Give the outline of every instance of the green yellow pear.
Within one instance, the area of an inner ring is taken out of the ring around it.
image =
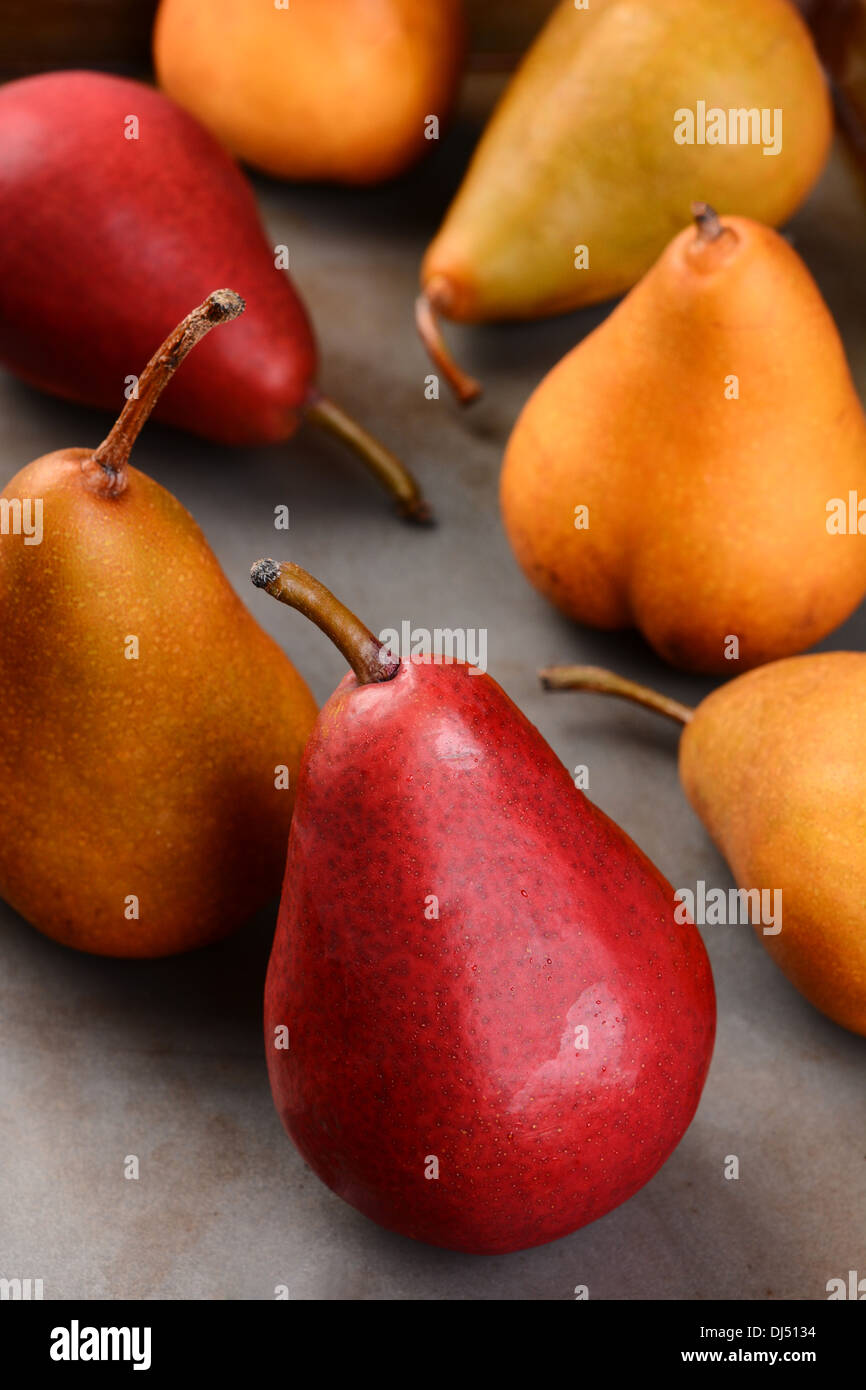
[[[594,690],[634,700],[682,723],[678,768],[686,795],[725,858],[741,890],[778,890],[781,913],[768,932],[765,921],[754,923],[759,939],[788,978],[813,1005],[844,1028],[866,1036],[866,653],[832,652],[787,659],[747,673],[715,690],[693,710],[605,671],[576,667],[551,668],[540,675],[548,688]]]
[[[515,554],[528,579],[565,614],[602,629],[637,627],[663,659],[688,670],[727,675],[802,651],[822,639],[851,614],[866,593],[866,423],[834,322],[803,262],[781,236],[763,225],[741,217],[719,218],[705,205],[697,206],[697,225],[680,232],[657,263],[605,321],[552,369],[524,407],[507,445],[501,481],[502,517]]]
[[[824,166],[832,131],[831,109],[823,74],[806,26],[788,0],[596,0],[583,6],[562,0],[524,58],[491,119],[459,191],[423,261],[418,326],[435,361],[464,401],[477,394],[478,386],[453,363],[438,331],[437,316],[468,322],[544,317],[623,293],[639,279],[682,225],[683,209],[704,198],[722,213],[739,213],[775,226],[785,220],[806,196]]]
[[[312,696],[298,673],[237,597],[198,526],[174,496],[126,462],[133,440],[174,368],[210,327],[235,317],[243,303],[229,291],[218,291],[180,325],[150,362],[113,430],[99,449],[69,448],[41,457],[17,473],[0,496],[0,691],[0,893],[26,920],[60,943],[105,956],[157,957],[204,945],[230,932],[279,891],[300,755],[317,713]]]

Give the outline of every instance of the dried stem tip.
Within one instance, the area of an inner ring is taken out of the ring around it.
[[[140,376],[136,395],[128,399],[118,419],[106,439],[81,465],[83,473],[92,487],[104,496],[115,497],[124,491],[127,483],[127,466],[131,449],[143,425],[152,411],[166,385],[189,352],[214,326],[238,317],[245,308],[243,299],[231,289],[221,289],[214,292],[182,321],[165,340],[147,364]]]
[[[698,237],[704,241],[714,241],[721,235],[724,229],[718,215],[712,207],[705,202],[692,202],[691,209],[697,228]]]
[[[261,559],[251,567],[251,577],[253,584],[300,612],[316,624],[334,643],[349,663],[360,684],[384,682],[396,676],[400,663],[360,620],[317,580],[297,565],[287,562],[278,563],[272,559]]]

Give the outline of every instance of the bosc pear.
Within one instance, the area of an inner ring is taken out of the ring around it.
[[[452,359],[439,331],[438,316],[467,323],[544,317],[624,293],[647,271],[682,224],[683,209],[702,197],[725,213],[739,213],[775,226],[786,220],[809,192],[826,160],[832,132],[832,113],[826,85],[808,30],[788,0],[593,0],[583,5],[561,0],[522,62],[490,120],[459,191],[423,261],[417,315],[419,330],[435,362],[464,402],[481,389]]]
[[[714,985],[703,943],[693,925],[676,921],[672,888],[623,832],[585,798],[544,740],[491,678],[463,664],[397,657],[322,586],[296,566],[263,559],[252,568],[253,583],[304,613],[330,636],[352,667],[322,711],[302,763],[279,919],[265,987],[265,1040],[274,1101],[288,1133],[318,1176],[347,1201],[384,1226],[432,1244],[475,1253],[507,1252],[551,1241],[603,1215],[646,1184],[678,1143],[695,1111],[710,1061],[715,1025]]]
[[[671,718],[683,727],[679,750],[680,775],[686,795],[727,862],[740,889],[749,895],[749,914],[761,942],[791,982],[818,1009],[844,1028],[866,1036],[866,653],[830,652],[791,658],[745,674],[715,690],[694,710],[612,673],[589,667],[553,667],[539,673],[547,688],[591,690],[632,700]],[[756,912],[757,894],[768,892],[781,909],[768,929],[763,910]]]
[[[128,464],[129,449],[161,390],[188,351],[215,325],[233,320],[244,306],[233,291],[216,291],[181,323],[150,361],[114,427],[98,449],[70,448],[49,454],[22,468],[1,493],[0,563],[0,894],[28,921],[58,942],[92,953],[124,957],[159,957],[206,944],[230,932],[278,892],[300,756],[317,711],[312,696],[294,667],[241,603],[192,517],[169,492]]]
[[[637,627],[663,659],[687,670],[728,675],[802,651],[823,638],[851,614],[866,593],[866,422],[832,318],[802,260],[775,231],[742,217],[719,218],[704,203],[695,207],[697,225],[681,231],[649,273],[602,324],[553,368],[524,407],[507,446],[501,480],[501,510],[512,548],[529,581],[565,614],[602,630]]]
[[[272,176],[298,180],[329,180],[352,185],[374,184],[401,173],[434,145],[454,103],[466,40],[463,0],[256,0],[226,0],[204,5],[198,0],[161,0],[154,30],[154,62],[161,87],[240,158]]]

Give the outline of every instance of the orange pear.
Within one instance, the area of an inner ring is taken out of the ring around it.
[[[562,611],[581,622],[604,629],[638,627],[662,658],[681,668],[726,675],[807,649],[845,620],[866,594],[866,424],[834,322],[805,266],[786,242],[770,229],[741,217],[719,219],[702,204],[694,226],[676,237],[656,265],[603,323],[549,373],[521,413],[507,447],[501,483],[502,516],[515,553],[528,579]]]
[[[637,701],[683,724],[678,765],[685,792],[731,869],[742,892],[773,891],[772,924],[750,904],[749,916],[763,945],[788,978],[813,1005],[843,1027],[866,1036],[866,653],[832,652],[787,659],[746,674],[714,691],[694,710],[603,670],[577,667],[552,668],[539,674],[548,688],[594,690]]]
[[[60,449],[24,467],[0,496],[0,706],[5,726],[0,748],[0,894],[28,921],[58,942],[97,954],[124,957],[160,957],[206,944],[230,932],[279,891],[299,762],[317,711],[303,679],[239,600],[193,518],[170,493],[128,463],[129,449],[161,390],[185,354],[213,325],[235,318],[243,302],[229,291],[217,291],[181,324],[152,358],[114,428],[98,449]]]
[[[329,180],[350,184],[373,184],[400,173],[427,151],[438,136],[430,118],[442,123],[450,112],[461,70],[465,39],[462,0],[236,0],[161,0],[154,33],[154,58],[160,85],[240,158],[273,176],[299,180]]]

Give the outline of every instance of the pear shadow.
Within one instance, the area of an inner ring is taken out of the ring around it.
[[[292,510],[292,550],[304,535],[314,544],[309,563],[315,568],[316,560],[321,567],[321,542],[323,537],[343,535],[350,529],[374,528],[383,518],[397,527],[406,526],[398,517],[391,497],[367,468],[362,460],[343,444],[310,425],[306,425],[285,445],[269,446],[259,453],[260,466],[266,469],[261,484],[263,491],[286,499]],[[413,464],[404,460],[424,490],[425,481]]]
[[[234,446],[219,444],[152,418],[135,444],[130,463],[178,497],[202,525],[195,504],[201,505],[201,478],[205,478],[217,491],[226,493],[225,504],[237,509],[240,474],[247,486],[241,490],[248,503],[264,493],[294,503],[311,517],[324,518],[338,510],[357,519],[377,512],[377,504],[387,511],[390,501],[359,460],[345,447],[307,424],[290,438],[272,445]],[[9,395],[9,414],[14,413],[20,431],[56,435],[56,448],[96,447],[107,434],[117,415],[46,394],[4,373],[0,393]],[[23,458],[8,476],[31,460]]]
[[[808,199],[784,227],[783,234],[806,263],[816,281],[848,348],[861,342],[863,321],[866,316],[866,286],[862,274],[862,248],[866,230],[866,186],[861,173],[838,135],[828,165]],[[828,206],[833,208],[832,216],[828,215]]]
[[[130,1051],[152,1056],[197,1052],[197,1042],[214,1039],[214,1020],[218,1018],[223,1044],[217,1052],[240,1050],[246,1055],[263,1054],[262,1017],[265,978],[279,904],[275,899],[224,940],[185,954],[155,959],[121,959],[87,954],[52,941],[3,904],[3,936],[9,950],[28,955],[28,969],[32,972],[31,991],[43,989],[42,1010],[54,1020],[88,1033],[95,1027],[109,1030]]]
[[[842,651],[866,651],[866,601],[864,601],[852,615],[838,628],[810,650],[821,652],[837,650]]]
[[[576,711],[563,725],[574,740],[576,746],[589,749],[615,741],[619,756],[624,757],[628,752],[660,754],[676,762],[680,733],[671,721],[652,718],[651,712],[644,711],[645,718],[641,719],[635,706],[632,717],[621,714],[612,714],[610,697],[587,693],[574,697],[581,700],[583,713]],[[635,785],[635,800],[639,802],[650,790]]]
[[[121,411],[123,401],[119,399],[116,411],[109,411],[65,399],[27,384],[9,372],[0,373],[0,402],[4,414],[14,418],[18,429],[56,435],[55,448],[96,447],[105,437]],[[236,472],[245,455],[243,449],[217,444],[151,417],[135,443],[131,461],[134,467],[160,481],[160,472],[175,474],[177,462],[187,456],[194,467],[227,477]],[[170,459],[170,467],[161,468],[161,461]],[[251,457],[256,453],[255,449],[246,451]],[[30,460],[21,459],[22,467]]]
[[[659,656],[636,628],[606,631],[577,624],[561,614],[555,613],[552,622],[560,629],[562,641],[553,638],[551,654],[543,666],[568,665],[586,665],[599,666],[648,686],[687,705],[695,706],[720,685],[725,684],[727,679],[682,671],[670,665]],[[550,697],[569,698],[569,692],[550,692]],[[612,703],[623,705],[622,701],[618,699]],[[738,673],[732,670],[730,680]],[[579,698],[576,691],[571,698]],[[611,697],[604,697],[611,703]]]
[[[532,391],[564,356],[577,346],[607,318],[619,301],[611,300],[562,314],[525,320],[505,320],[476,324],[459,323],[443,320],[442,328],[447,343],[456,361],[480,382],[483,395],[468,406],[460,406],[445,382],[440,383],[440,392],[454,418],[466,433],[481,441],[494,443],[504,452],[511,431]],[[526,383],[527,368],[531,370],[532,382],[528,390]],[[412,314],[409,303],[406,316]]]
[[[512,382],[524,382],[528,362],[544,375],[601,324],[617,306],[619,299],[609,299],[564,313],[529,319],[506,319],[479,325],[445,324],[444,331],[460,360],[470,356],[472,368],[483,378],[495,378],[498,390],[512,390]],[[472,406],[464,413],[471,419]]]
[[[712,1241],[695,1241],[694,1234],[716,1229],[728,1219],[729,1193],[717,1179],[715,1155],[727,1138],[723,1128],[712,1123],[712,1068],[698,1113],[677,1146],[650,1180],[629,1199],[589,1224],[546,1244],[501,1254],[477,1255],[429,1245],[380,1227],[332,1196],[335,1218],[347,1233],[347,1242],[364,1250],[364,1260],[329,1272],[328,1297],[342,1301],[366,1301],[382,1296],[376,1281],[382,1270],[400,1269],[403,1286],[411,1275],[427,1276],[453,1300],[574,1301],[577,1286],[587,1286],[593,1299],[629,1300],[648,1296],[648,1287],[677,1290],[652,1296],[701,1300],[749,1298],[763,1277],[767,1296],[771,1295],[769,1266],[757,1272],[752,1251],[771,1252],[779,1238],[766,1214],[760,1191],[746,1197],[749,1214],[739,1226],[744,1236],[719,1272]],[[299,1297],[317,1298],[316,1290],[299,1291]]]
[[[338,185],[325,182],[287,182],[243,166],[258,195],[303,226],[324,227],[335,233],[344,232],[347,222],[362,237],[385,235],[391,240],[410,244],[419,239],[431,239],[461,184],[481,132],[481,123],[459,117],[444,131],[440,140],[411,168],[389,180],[373,186]]]

